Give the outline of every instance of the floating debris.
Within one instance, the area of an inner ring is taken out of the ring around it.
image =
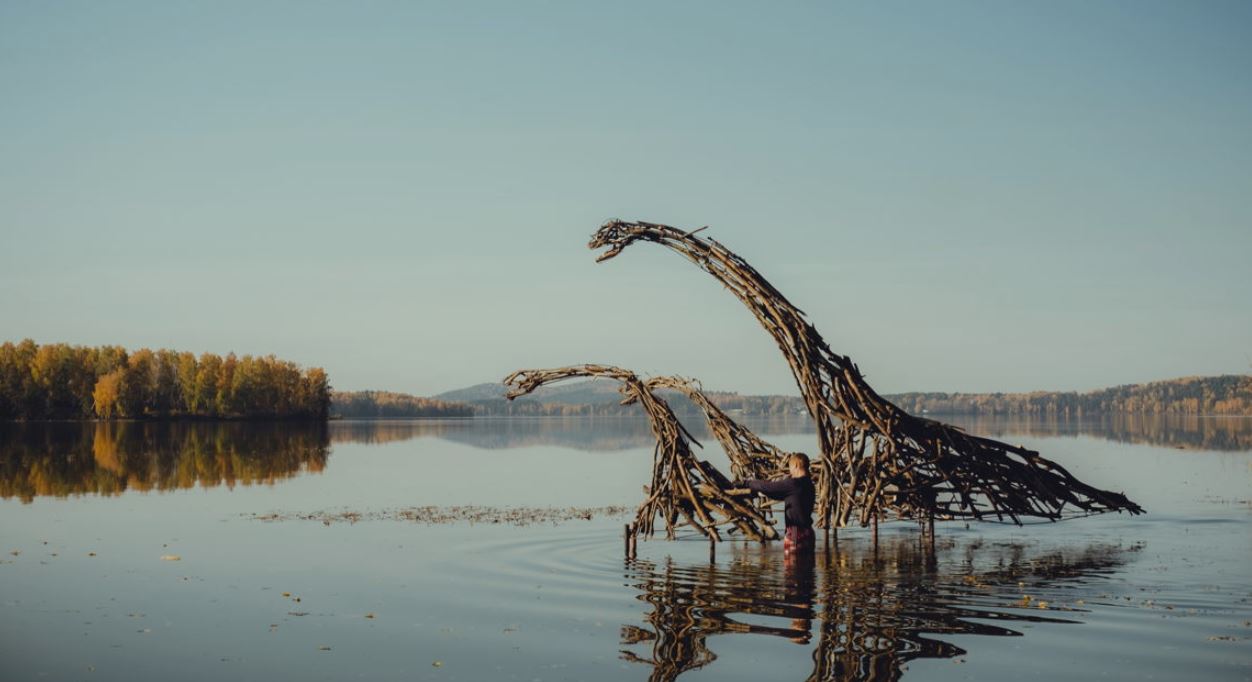
[[[424,506],[365,512],[352,510],[334,511],[321,511],[309,513],[289,513],[243,514],[252,520],[270,522],[300,520],[321,522],[325,525],[344,522],[354,524],[360,521],[405,521],[435,525],[460,523],[479,524],[505,524],[520,526],[547,523],[553,524],[578,520],[590,520],[597,516],[606,517],[622,517],[631,512],[626,506],[581,507],[499,507],[467,505],[463,506]]]
[[[182,556],[174,554],[166,554],[159,557],[163,561],[180,561]]]

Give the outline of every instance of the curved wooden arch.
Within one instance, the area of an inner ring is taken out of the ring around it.
[[[619,382],[624,404],[638,404],[646,414],[656,441],[651,482],[645,489],[645,499],[638,508],[631,532],[635,535],[652,536],[657,516],[664,520],[667,539],[674,539],[680,517],[714,542],[722,540],[718,527],[727,526],[748,538],[764,542],[778,538],[777,533],[762,513],[742,497],[730,494],[731,482],[712,465],[695,457],[689,444],[696,441],[683,426],[665,400],[654,393],[651,387],[628,370],[606,365],[585,364],[551,369],[530,369],[514,372],[503,380],[510,387],[505,397],[511,400],[530,393],[543,385],[577,377],[608,378]]]

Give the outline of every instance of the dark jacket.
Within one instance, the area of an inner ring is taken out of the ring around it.
[[[785,500],[785,509],[784,518],[786,527],[811,528],[815,494],[814,484],[809,476],[797,478],[790,477],[775,481],[749,480],[746,485],[755,492],[762,493],[773,499]]]

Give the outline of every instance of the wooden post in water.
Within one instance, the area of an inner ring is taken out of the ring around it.
[[[709,563],[712,564],[716,562],[716,541],[710,537],[709,550]]]
[[[627,559],[629,559],[631,554],[631,529],[630,524],[624,524],[624,554]]]

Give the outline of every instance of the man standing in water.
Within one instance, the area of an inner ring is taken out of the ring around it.
[[[812,554],[815,546],[815,537],[812,525],[812,515],[815,498],[815,489],[809,474],[809,458],[801,453],[791,453],[788,460],[790,477],[775,481],[766,481],[754,479],[745,482],[750,491],[763,494],[775,500],[785,500],[785,509],[784,514],[785,526],[784,553],[786,558],[790,558],[793,554]]]

